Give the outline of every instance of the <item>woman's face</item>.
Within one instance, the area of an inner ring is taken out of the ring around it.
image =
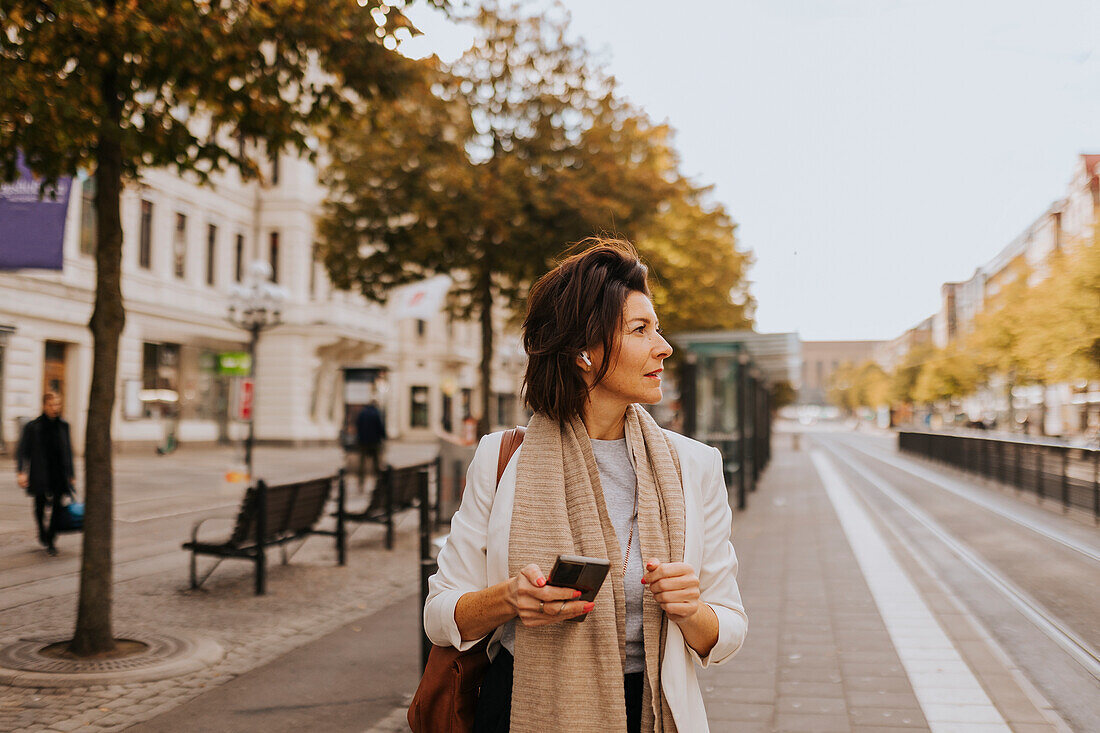
[[[662,400],[661,379],[664,360],[672,354],[672,348],[659,331],[657,318],[649,298],[642,293],[635,291],[630,293],[624,305],[623,318],[618,339],[620,346],[605,377],[591,389],[590,398],[593,402],[612,401],[626,406],[633,403],[655,404]],[[593,366],[585,372],[589,378],[593,377],[603,358],[603,346],[597,346],[588,350]]]

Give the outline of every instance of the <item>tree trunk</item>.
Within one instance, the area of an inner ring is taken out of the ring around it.
[[[112,650],[115,645],[111,620],[112,593],[113,485],[111,423],[116,392],[118,348],[125,317],[120,285],[121,273],[122,232],[120,218],[120,200],[122,184],[122,152],[120,142],[121,105],[117,101],[117,77],[108,63],[104,73],[101,90],[107,111],[102,122],[96,154],[96,190],[95,205],[97,217],[96,287],[94,310],[89,324],[94,340],[93,363],[85,442],[85,519],[77,622],[70,649],[75,655],[88,656]]]
[[[491,264],[487,245],[482,270],[479,275],[478,292],[480,302],[481,350],[480,373],[481,401],[481,414],[478,421],[478,436],[482,436],[490,432],[491,378],[492,360],[494,345],[492,310],[493,301]]]

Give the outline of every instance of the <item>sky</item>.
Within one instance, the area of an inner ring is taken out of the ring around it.
[[[798,332],[804,340],[892,339],[938,310],[941,283],[968,278],[1064,194],[1080,153],[1100,153],[1100,0],[716,0],[679,3],[644,0],[568,0],[573,29],[619,81],[621,93],[655,119],[672,125],[684,172],[698,183],[715,185],[715,195],[738,224],[739,247],[753,251],[750,289],[757,301],[757,329],[764,332]],[[471,33],[426,8],[414,6],[409,14],[425,34],[402,48],[412,56],[436,52],[447,61],[471,43]]]

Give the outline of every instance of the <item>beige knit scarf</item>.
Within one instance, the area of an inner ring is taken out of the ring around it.
[[[528,426],[520,456],[509,538],[508,571],[513,576],[530,563],[536,563],[548,575],[558,554],[574,554],[608,559],[612,568],[597,597],[594,609],[582,623],[563,622],[535,628],[516,625],[515,659],[510,728],[513,733],[559,730],[575,733],[616,733],[626,730],[623,673],[625,658],[625,600],[622,575],[622,548],[609,518],[588,433],[579,417],[562,426],[542,413],[535,415]],[[685,509],[678,459],[669,439],[648,413],[638,405],[628,407],[625,425],[636,468],[638,487],[638,532],[643,560],[683,561]],[[649,592],[643,595],[643,626],[646,678],[643,695],[643,731],[675,733],[676,727],[661,687],[660,672],[668,620]]]

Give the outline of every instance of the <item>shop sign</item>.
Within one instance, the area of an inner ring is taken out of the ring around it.
[[[225,352],[217,354],[217,370],[220,375],[233,376],[249,376],[251,373],[251,356],[246,352]]]

